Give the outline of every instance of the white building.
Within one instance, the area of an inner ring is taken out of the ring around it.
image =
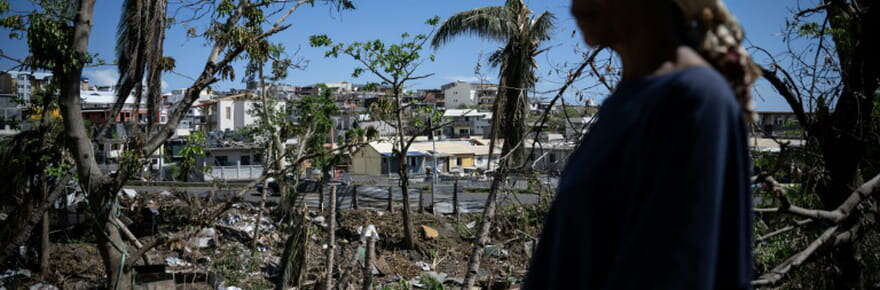
[[[168,103],[174,104],[182,100],[187,89],[185,88],[176,89],[172,90],[166,101]],[[200,92],[198,99],[194,103],[194,104],[211,99],[213,97],[213,93],[208,89],[205,89]]]
[[[453,138],[467,138],[473,136],[483,136],[487,135],[491,132],[492,112],[479,111],[474,109],[449,109],[444,112],[443,118],[443,122],[448,122],[451,124],[444,129],[443,135]]]
[[[490,106],[493,104],[498,92],[496,85],[488,84],[473,83],[461,81],[457,81],[441,86],[445,100],[445,106],[451,109],[455,109],[480,105],[481,106]]]
[[[210,131],[224,131],[228,130],[232,131],[244,128],[254,124],[260,119],[255,110],[256,106],[260,101],[253,98],[252,94],[241,94],[212,99],[202,102],[200,105],[205,111],[207,129]],[[279,107],[284,103],[278,102]]]

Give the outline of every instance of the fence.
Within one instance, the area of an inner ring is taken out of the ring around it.
[[[263,165],[246,165],[242,166],[212,166],[210,170],[204,174],[204,181],[215,181],[213,180],[224,181],[249,180],[254,180],[262,176],[264,169]]]

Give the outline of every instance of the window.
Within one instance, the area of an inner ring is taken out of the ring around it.
[[[251,165],[251,157],[247,155],[241,157],[241,165]]]
[[[456,158],[456,166],[459,166],[459,168],[462,164],[462,158]]]
[[[228,166],[228,157],[226,156],[216,156],[215,159],[215,166]]]
[[[231,120],[232,116],[231,118],[231,107],[225,107],[225,115],[227,120]]]

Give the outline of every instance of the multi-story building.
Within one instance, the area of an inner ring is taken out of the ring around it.
[[[447,109],[443,115],[443,122],[447,122],[451,124],[443,129],[443,135],[452,138],[468,138],[472,136],[487,136],[491,132],[492,112],[481,111],[474,109]]]
[[[204,111],[206,123],[205,128],[209,131],[232,131],[246,127],[256,123],[258,117],[252,113],[257,102],[252,94],[245,94],[233,95],[211,99],[200,103],[199,105]]]
[[[8,71],[0,72],[0,136],[16,134],[25,119],[22,111],[31,100],[33,94],[39,90],[50,81],[52,76],[50,73]]]
[[[491,107],[494,103],[498,93],[497,85],[480,83],[473,83],[461,81],[457,81],[441,86],[445,100],[445,107],[452,109],[457,109],[477,106],[486,107]]]

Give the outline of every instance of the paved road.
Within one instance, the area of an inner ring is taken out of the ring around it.
[[[361,209],[368,209],[383,210],[387,208],[388,194],[389,187],[367,186],[358,186],[358,204]],[[488,193],[479,193],[459,192],[459,206],[461,213],[478,212],[483,210]],[[437,186],[433,202],[440,213],[452,213],[453,184],[442,184]],[[240,189],[220,190],[203,187],[193,187],[189,188],[177,188],[202,197],[207,197],[213,190],[215,198],[222,200],[231,195],[238,193]],[[538,196],[533,194],[503,194],[498,197],[501,204],[532,204],[539,201]],[[351,208],[353,191],[347,186],[342,186],[338,192],[337,201],[337,206],[342,209]],[[411,205],[415,209],[418,205],[419,194],[423,194],[425,206],[432,204],[430,190],[410,189],[410,196]],[[159,192],[171,189],[169,187],[155,186],[126,186],[139,192]],[[245,201],[256,203],[260,201],[261,195],[255,190],[249,190],[245,195]],[[311,207],[319,207],[319,193],[308,193],[305,199]],[[400,187],[392,187],[392,194],[397,206],[402,199]],[[279,196],[272,196],[267,200],[278,203]]]

